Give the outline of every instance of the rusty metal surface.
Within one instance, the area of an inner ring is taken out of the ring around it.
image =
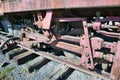
[[[105,31],[103,30],[99,30],[101,31],[97,31],[97,32],[106,36],[113,37],[114,38],[118,38],[119,40],[120,36],[119,38],[120,34],[112,32]]]
[[[35,16],[34,14],[34,22],[36,26],[37,24],[38,28],[46,29],[50,29],[50,27],[52,16],[52,11],[50,10],[46,12],[46,15],[44,19],[42,21],[42,17],[41,13],[38,13],[37,15],[38,21],[36,21]]]
[[[114,61],[113,60],[113,54],[112,56],[110,55],[104,55],[104,57],[99,56],[103,54],[104,54],[104,53],[96,55],[96,54],[95,50],[99,49],[99,50],[103,47],[109,48],[112,51],[110,52],[115,52],[116,48],[116,44],[112,43],[107,42],[109,43],[103,42],[105,41],[101,38],[90,38],[88,32],[87,22],[83,20],[85,19],[83,18],[58,18],[58,21],[63,20],[62,22],[80,21],[84,22],[83,23],[85,33],[86,34],[78,38],[77,37],[75,38],[71,36],[60,36],[60,40],[55,39],[57,38],[52,37],[50,41],[48,41],[49,37],[48,37],[50,33],[48,32],[50,31],[45,30],[44,32],[46,33],[44,34],[31,33],[25,32],[26,36],[27,37],[34,40],[34,41],[21,42],[21,44],[22,44],[26,43],[24,44],[32,43],[43,42],[47,44],[48,44],[54,48],[65,50],[77,53],[81,55],[82,55],[82,59],[81,61],[82,65],[88,68],[94,69],[93,58],[102,58],[110,62]],[[69,43],[69,41],[74,42],[78,42],[76,43],[81,44],[79,46],[71,43]],[[87,62],[90,58],[90,63],[92,64],[88,64]],[[100,25],[97,26],[100,27]],[[64,42],[65,39],[66,42]],[[85,55],[88,54],[88,56]],[[62,40],[63,40],[63,41],[59,41]],[[109,33],[108,31],[107,33]]]
[[[56,0],[58,1],[54,0],[17,0],[15,1],[7,2],[3,2],[3,6],[4,12],[12,12],[25,11],[34,10],[47,9],[56,8],[60,8],[64,7],[64,4],[62,0]]]
[[[112,7],[119,6],[120,2],[120,0],[70,0],[70,7],[79,7],[77,8],[82,7],[82,8],[85,7],[110,7],[108,6]]]
[[[3,8],[1,0],[0,1],[0,15],[3,15]]]
[[[79,43],[80,42],[80,38],[78,37],[71,36],[67,35],[63,35],[63,37],[62,35],[60,39],[63,40],[74,42]]]
[[[101,73],[102,74],[99,74],[93,71],[91,71],[82,67],[79,65],[77,65],[71,62],[59,57],[48,53],[49,52],[38,51],[38,52],[25,46],[26,45],[21,45],[19,44],[17,45],[27,50],[39,55],[51,60],[55,61],[68,66],[69,67],[83,72],[94,76],[99,77],[105,80],[109,80],[109,74],[107,75],[106,76]]]
[[[18,43],[18,47],[19,46],[28,50],[32,52],[42,56],[51,60],[53,60],[59,62],[68,66],[75,69],[88,73],[92,75],[92,74],[96,75],[98,74],[91,73],[85,70],[80,68],[81,67],[80,65],[88,69],[88,68],[93,70],[95,69],[94,58],[100,58],[110,62],[113,62],[114,59],[114,61],[112,70],[111,74],[111,78],[115,78],[113,79],[119,78],[120,74],[118,74],[116,69],[119,69],[120,67],[119,65],[118,65],[120,56],[119,51],[120,44],[119,40],[117,44],[114,43],[115,42],[104,42],[104,39],[100,37],[98,38],[94,36],[89,36],[89,32],[86,20],[85,20],[82,18],[58,18],[58,21],[61,22],[81,21],[82,21],[84,33],[84,35],[81,35],[78,39],[76,36],[76,38],[69,36],[64,36],[66,35],[61,36],[61,34],[58,40],[54,35],[55,34],[46,29],[49,29],[49,26],[45,26],[46,28],[42,30],[43,32],[43,34],[42,34],[35,32],[28,32],[24,30],[23,31],[23,32],[25,36],[21,36],[24,38],[30,38],[26,40],[28,41],[20,40],[22,41]],[[61,49],[67,51],[78,53],[78,54],[82,56],[78,56],[81,57],[80,64],[76,64],[78,65],[69,62],[58,57],[45,52],[38,52],[28,47],[30,46],[26,45],[30,43],[38,43],[36,42],[41,42],[53,47],[54,48]],[[99,33],[104,34],[110,37],[112,36],[115,37],[119,38],[120,34],[119,34],[115,32],[110,32],[102,30],[101,29],[101,23],[97,23],[92,26],[95,31]],[[105,54],[103,50],[103,52],[99,52],[103,47],[110,49],[110,52],[116,53],[115,56],[116,54],[115,59],[113,54],[109,53]],[[15,59],[13,60],[17,61],[21,58],[30,55],[28,54],[24,53],[19,55],[13,58]],[[51,17],[50,20],[47,16],[47,20],[46,18],[45,22],[49,22],[47,21],[48,19],[50,23],[51,21]],[[73,42],[79,43],[77,44],[71,43]],[[117,45],[117,49],[116,49],[116,45]],[[98,53],[97,51],[94,50],[98,50]],[[42,23],[45,24],[47,23]],[[50,15],[52,15],[51,13]],[[40,26],[39,28],[41,28]],[[52,33],[52,37],[51,36]],[[24,44],[25,42],[26,44]],[[115,51],[117,50],[117,52]],[[104,70],[103,68],[102,70]],[[119,70],[118,72],[120,72]]]
[[[10,12],[16,12],[23,11],[38,10],[49,9],[53,9],[68,8],[83,8],[98,7],[113,7],[117,6],[115,7],[120,7],[120,0],[83,0],[85,1],[81,0],[18,0],[14,1],[8,2],[3,2],[3,10],[5,13]]]
[[[56,41],[56,40],[51,42],[47,42],[43,41],[41,37],[43,37],[45,36],[40,34],[38,35],[37,36],[40,36],[36,38],[36,36],[35,34],[29,34],[29,37],[27,34],[26,36],[30,38],[36,40],[34,41],[21,41],[20,44],[29,45],[33,43],[43,42],[47,44],[49,44],[54,48],[65,50],[77,53],[81,55],[83,55],[83,49],[82,45],[85,44],[85,41],[83,41],[83,37],[78,37],[66,36],[68,35],[61,36],[60,40],[61,38],[63,41]],[[100,49],[99,50],[104,47],[107,48],[109,48],[111,52],[115,52],[116,48],[116,43],[113,42],[113,43],[103,41],[101,38],[99,38],[93,37],[95,38],[91,38],[91,41],[93,49],[94,50]],[[93,57],[96,58],[102,58],[110,62],[114,61],[113,60],[113,54],[112,56],[110,55],[104,55],[104,53],[102,52],[95,52],[97,51],[93,52]],[[64,40],[73,42],[80,43],[80,45],[80,46],[64,42],[65,41]],[[108,58],[105,57],[108,56]],[[79,41],[80,39],[80,42]]]
[[[80,21],[87,20],[84,18],[77,17],[75,18],[58,18],[54,20],[57,22],[69,22]]]
[[[120,34],[119,34],[115,32],[110,32],[100,29],[106,27],[109,28],[109,26],[101,25],[100,21],[101,22],[114,21],[120,21],[120,17],[108,17],[100,20],[98,21],[100,22],[94,22],[93,25],[93,29],[97,31],[96,32],[106,36],[114,38],[118,38],[119,40],[120,36],[119,38],[120,35]],[[91,26],[90,24],[89,26]],[[103,27],[103,26],[104,26],[105,27]],[[114,27],[114,26],[113,25],[113,27]],[[117,28],[117,27],[116,26],[116,28]],[[118,27],[118,29],[119,29],[119,28]]]
[[[84,55],[82,55],[81,62],[83,66],[87,66],[89,68],[93,69],[94,68],[93,59],[93,55],[91,47],[91,43],[90,38],[88,32],[87,22],[86,21],[82,21],[84,30],[84,32],[85,36],[84,34],[85,37],[83,41],[85,42],[83,45],[84,48],[83,51],[84,54],[88,54],[88,56]],[[86,64],[86,63],[88,60],[89,58],[90,60],[90,64]]]
[[[60,48],[66,50],[80,54],[84,53],[83,52],[83,47],[71,44],[63,42],[55,41],[50,44],[50,45],[54,47]]]
[[[120,48],[119,50],[120,46],[120,41],[118,41],[117,45],[117,49],[114,60],[111,72],[111,78],[115,80],[119,80],[120,78]]]

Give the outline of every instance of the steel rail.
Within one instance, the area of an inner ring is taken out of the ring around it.
[[[73,63],[59,57],[48,53],[46,52],[40,51],[36,51],[25,46],[20,44],[18,44],[18,46],[32,52],[39,55],[51,60],[55,61],[62,64],[66,65],[71,68],[81,71],[90,75],[92,75],[98,77],[99,77],[106,80],[110,80],[109,75],[105,75],[101,73],[101,74],[94,72],[96,71],[91,71],[82,67],[79,65],[77,65]]]

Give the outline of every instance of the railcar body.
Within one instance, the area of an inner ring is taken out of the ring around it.
[[[106,7],[115,7],[113,8],[117,7],[120,7],[120,1],[118,0],[113,0],[115,1],[111,0],[96,0],[98,1],[93,0],[89,1],[90,0],[83,0],[85,1],[81,0],[56,0],[58,1],[54,0],[35,0],[37,1],[31,0],[2,0],[4,1],[3,4],[3,9],[4,9],[3,11],[7,13],[10,12],[16,12],[27,11],[38,10],[53,9],[62,9],[77,8],[91,8],[95,7],[96,8],[101,7],[99,8]]]

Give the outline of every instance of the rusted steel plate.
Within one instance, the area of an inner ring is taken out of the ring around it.
[[[5,13],[12,12],[26,11],[35,10],[50,9],[66,8],[82,8],[97,7],[113,7],[117,6],[115,7],[120,7],[120,0],[17,0],[15,1],[7,2],[3,2],[3,10]]]

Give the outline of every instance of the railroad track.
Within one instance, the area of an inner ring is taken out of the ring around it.
[[[15,40],[19,38],[15,38],[12,36],[6,36],[10,34],[8,34],[0,32],[0,35],[3,34],[7,35],[3,38],[5,39],[4,44],[1,44],[1,49],[3,49],[4,57],[7,59],[8,63],[9,63],[9,61],[13,60],[12,64],[15,63],[17,65],[15,69],[13,70],[12,74],[15,80],[74,80],[72,79],[77,80],[98,80],[98,77],[101,80],[101,79],[105,80],[109,80],[108,75],[102,75],[92,71],[88,70],[73,63],[66,60],[66,57],[59,51],[53,49],[49,49],[46,51],[42,51],[37,49],[31,49],[31,48],[24,45],[19,44],[15,45],[12,49],[7,48],[7,50],[3,48],[5,44],[10,42],[10,41],[14,42],[11,44],[14,44]],[[4,36],[1,36],[1,40],[3,37]],[[31,74],[26,74],[29,73]],[[2,65],[3,67],[3,64]],[[22,79],[23,78],[25,79]]]
[[[33,54],[30,52],[23,49],[19,49],[18,47],[18,50],[16,49],[11,50],[5,53],[7,59],[8,58],[9,60],[13,60],[12,64],[17,63],[14,65],[18,65],[17,66],[12,72],[14,79],[15,80],[29,80],[27,79],[32,80],[74,80],[72,79],[77,80],[98,80],[98,78],[92,76],[88,74],[75,70],[71,68],[66,65],[58,63],[59,62],[52,61],[46,58],[45,58],[42,56],[37,55]],[[59,56],[61,58],[66,59],[65,56],[61,56],[63,55]],[[54,53],[54,55],[58,54],[54,52],[50,53],[53,55]],[[26,54],[23,58],[23,56],[25,53],[29,55],[26,56]],[[31,54],[32,58],[30,56]],[[100,80],[101,80],[101,78],[99,79]],[[16,54],[17,53],[19,54]]]

